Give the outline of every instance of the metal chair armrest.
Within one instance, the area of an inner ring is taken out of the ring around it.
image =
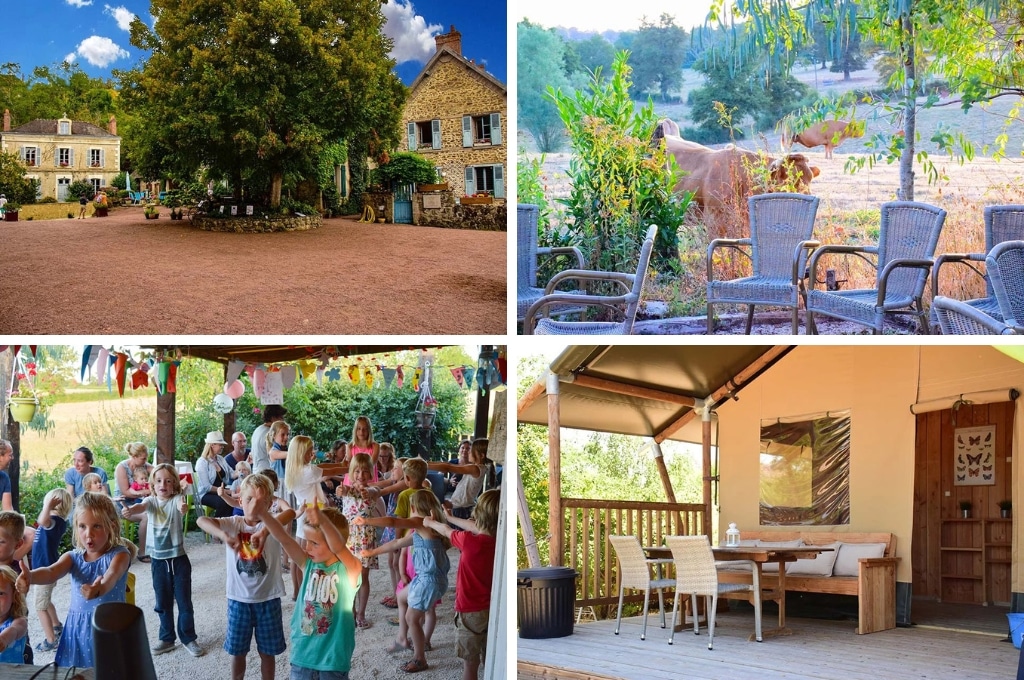
[[[796,286],[802,276],[806,276],[806,272],[802,273],[798,271],[800,259],[801,251],[807,249],[810,256],[817,248],[821,247],[820,241],[812,239],[802,241],[795,247],[792,261],[793,265],[791,283]]]
[[[829,254],[853,254],[861,257],[870,263],[870,261],[863,257],[862,253],[873,254],[877,254],[877,246],[845,245],[824,245],[816,248],[811,257],[809,268],[809,288],[813,289],[816,279],[816,273],[818,260],[824,255]]]
[[[577,266],[581,269],[585,267],[585,262],[581,252],[576,246],[568,246],[566,247],[541,247],[537,249],[537,255],[548,255],[552,256],[565,255],[571,255],[575,256],[577,262]]]
[[[981,271],[971,264],[971,262],[984,262],[986,255],[982,253],[945,253],[937,256],[932,269],[931,278],[931,283],[932,299],[939,295],[938,289],[939,281],[939,271],[943,264],[950,263],[958,263],[963,264],[980,276],[984,279],[984,275]]]
[[[545,289],[545,297],[553,293],[558,285],[567,280],[586,281],[612,281],[622,284],[627,291],[631,288],[636,274],[631,274],[616,272],[606,272],[595,270],[571,269],[560,272],[550,279]]]
[[[916,259],[904,258],[889,261],[884,267],[879,277],[879,284],[877,302],[879,308],[884,303],[886,292],[888,278],[893,271],[900,268],[914,268],[923,269],[927,272],[931,271],[934,264],[933,260],[929,259]]]
[[[706,263],[707,269],[707,281],[710,285],[713,279],[713,251],[717,248],[731,248],[744,255],[750,260],[751,255],[740,247],[745,246],[752,246],[752,239],[748,238],[741,239],[719,238],[711,241],[708,247]]]

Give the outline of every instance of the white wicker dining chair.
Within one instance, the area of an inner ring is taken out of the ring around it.
[[[619,635],[622,614],[624,591],[628,589],[644,590],[643,621],[641,639],[645,641],[651,590],[657,590],[659,598],[659,610],[661,618],[661,627],[665,628],[666,624],[664,602],[664,590],[675,586],[675,579],[664,578],[658,579],[651,577],[651,568],[656,562],[646,557],[637,537],[629,535],[623,536],[611,535],[609,539],[615,550],[619,566],[618,572],[619,580],[618,610],[615,631],[615,635]]]
[[[672,552],[676,570],[676,586],[669,643],[673,643],[675,628],[680,601],[682,594],[690,594],[694,623],[694,633],[699,635],[699,621],[696,613],[698,596],[705,596],[709,634],[708,649],[713,649],[716,610],[719,595],[753,600],[755,611],[755,637],[759,642],[762,638],[761,621],[761,597],[749,597],[760,589],[758,570],[752,569],[752,584],[719,583],[717,569],[708,536],[666,536],[665,542]]]

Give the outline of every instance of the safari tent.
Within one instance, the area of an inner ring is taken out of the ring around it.
[[[550,364],[549,373],[525,393],[518,406],[518,422],[549,425],[551,525],[566,528],[551,535],[551,563],[573,565],[580,573],[577,604],[611,604],[609,585],[611,553],[592,545],[589,561],[577,559],[587,547],[573,527],[629,517],[645,542],[658,542],[667,533],[706,533],[719,543],[718,528],[734,521],[740,529],[892,533],[896,548],[896,624],[912,624],[914,603],[935,602],[988,605],[1005,628],[1005,613],[1024,609],[1024,573],[1019,557],[1021,524],[1001,517],[1000,501],[1010,500],[1018,508],[1020,472],[1012,462],[1021,443],[1024,376],[1024,346],[999,349],[983,345],[705,346],[569,346]],[[652,438],[645,452],[662,469],[659,444],[669,439],[703,444],[704,492],[701,504],[676,504],[668,475],[663,475],[667,503],[645,508],[624,499],[587,512],[596,503],[560,498],[559,428],[615,432]],[[811,450],[822,419],[848,418],[843,465],[831,465]],[[802,461],[807,488],[778,500],[771,499],[771,465],[785,458]],[[792,431],[803,427],[813,444],[803,450]],[[972,517],[963,518],[960,502],[972,504]],[[839,467],[842,473],[825,477],[825,469]]]

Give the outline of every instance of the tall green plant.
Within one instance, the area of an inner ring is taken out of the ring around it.
[[[549,87],[548,95],[555,103],[572,145],[573,155],[568,172],[572,185],[570,196],[560,200],[567,208],[572,221],[570,228],[577,243],[589,245],[589,267],[609,271],[628,271],[636,268],[640,244],[649,224],[657,224],[659,228],[654,261],[655,269],[678,269],[678,231],[689,203],[689,195],[678,196],[672,192],[678,178],[673,159],[662,147],[650,147],[650,142],[658,119],[651,101],[637,111],[629,94],[631,82],[627,51],[616,55],[610,78],[606,79],[600,70],[595,73],[586,91],[578,90],[571,97]]]

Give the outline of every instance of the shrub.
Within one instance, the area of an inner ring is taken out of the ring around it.
[[[46,196],[38,201],[39,204],[50,204],[57,203],[57,199],[52,196]]]
[[[435,183],[438,177],[437,170],[433,163],[420,154],[413,152],[399,152],[392,155],[387,163],[383,164],[371,171],[370,176],[371,184],[389,185],[417,183]]]
[[[93,194],[93,189],[91,184],[84,180],[76,180],[69,185],[67,192],[67,196],[70,201],[76,202],[82,197],[89,199]]]

